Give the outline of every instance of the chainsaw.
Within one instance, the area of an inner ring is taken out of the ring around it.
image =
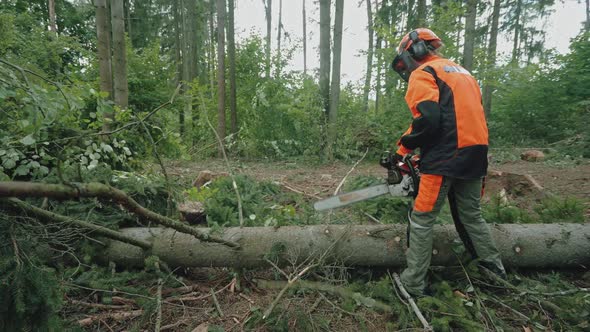
[[[420,176],[419,167],[420,160],[418,155],[407,155],[400,160],[394,157],[390,152],[386,151],[381,158],[380,165],[386,168],[388,175],[385,184],[381,184],[350,192],[337,195],[314,203],[315,210],[320,211],[338,208],[362,201],[389,194],[398,197],[416,197],[418,190]]]

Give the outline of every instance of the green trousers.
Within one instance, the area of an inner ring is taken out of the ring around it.
[[[401,280],[408,292],[415,295],[421,295],[426,285],[426,275],[431,261],[433,242],[433,226],[447,196],[448,198],[455,225],[462,241],[470,253],[488,266],[492,266],[494,270],[505,272],[500,256],[491,236],[490,231],[485,221],[482,217],[480,205],[482,183],[482,179],[466,180],[447,177],[442,177],[442,182],[434,189],[439,191],[431,211],[422,212],[414,210],[410,215],[409,229],[410,233],[410,243],[406,255],[407,267],[401,275]],[[432,191],[433,188],[423,188],[421,183],[419,190],[419,197],[422,191]]]

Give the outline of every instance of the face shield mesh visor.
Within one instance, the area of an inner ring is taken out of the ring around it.
[[[397,55],[394,59],[391,64],[393,70],[399,74],[404,81],[408,82],[411,72],[417,68],[418,66],[417,62],[412,58],[408,51],[403,51]]]

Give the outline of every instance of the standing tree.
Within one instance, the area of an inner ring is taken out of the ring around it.
[[[112,100],[113,94],[110,48],[110,30],[108,22],[108,13],[106,0],[95,0],[96,13],[97,45],[99,65],[99,85],[101,93],[107,93],[108,98]],[[110,128],[110,125],[113,120],[113,114],[110,112],[104,114],[103,132],[108,132]]]
[[[585,1],[586,5],[586,15],[585,28],[587,32],[590,31],[590,0],[587,0]]]
[[[307,39],[306,18],[306,0],[302,0],[303,6],[302,5],[303,29],[303,50],[304,70],[304,76],[308,75],[307,74]]]
[[[280,58],[281,52],[281,35],[283,27],[282,22],[282,5],[283,1],[281,0],[279,0],[279,14],[278,18],[277,37],[277,56],[279,56]]]
[[[368,112],[368,107],[369,95],[371,84],[371,79],[373,67],[373,42],[374,38],[373,17],[371,6],[371,0],[366,0],[367,17],[368,25],[368,33],[369,41],[368,39],[367,60],[367,64],[366,71],[364,88],[363,93],[363,110],[365,113]]]
[[[48,6],[49,26],[49,31],[53,32],[53,33],[57,34],[56,16],[55,7],[55,0],[48,0]]]
[[[113,0],[111,4],[111,19],[113,43],[113,71],[114,93],[114,100],[116,105],[123,109],[127,108],[128,104],[128,92],[127,71],[124,16],[123,0]]]
[[[230,126],[231,134],[237,134],[238,130],[237,123],[236,78],[235,41],[234,16],[235,6],[235,0],[228,0],[228,29],[227,33],[228,47],[229,73],[230,85]]]
[[[409,31],[418,27],[417,25],[418,23],[416,14],[414,10],[415,0],[408,0],[407,5],[407,24],[406,31]]]
[[[487,117],[491,114],[492,101],[492,92],[493,88],[491,83],[490,74],[491,69],[495,66],[496,62],[496,55],[497,41],[499,26],[499,16],[500,12],[501,0],[494,0],[492,16],[492,23],[490,32],[489,41],[487,52],[486,67],[486,76],[484,82],[482,96],[484,108]]]
[[[332,77],[331,84],[330,105],[328,123],[328,138],[326,148],[326,160],[333,160],[333,148],[336,141],[337,131],[337,117],[339,104],[340,88],[341,59],[342,47],[343,14],[344,0],[336,0],[335,5],[334,43],[333,52]]]
[[[174,24],[175,52],[176,81],[176,85],[180,84],[183,80],[184,74],[183,76],[184,68],[182,59],[182,55],[184,48],[184,40],[182,37],[181,23],[183,22],[181,4],[180,5],[181,0],[172,0],[172,11]],[[185,132],[185,127],[184,110],[179,111],[179,132],[182,137]],[[184,95],[186,88],[183,84],[181,91]]]
[[[226,135],[225,102],[225,17],[226,7],[225,0],[216,0],[217,9],[217,53],[218,57],[217,80],[218,104],[218,122],[217,133],[221,140],[224,140]],[[220,143],[219,150],[219,156],[223,156],[223,147]]]
[[[462,63],[463,67],[469,71],[473,69],[474,52],[474,48],[476,31],[476,26],[477,4],[478,0],[467,0],[466,16],[465,27],[465,39],[464,44],[463,59]]]
[[[330,85],[330,24],[330,10],[331,0],[319,0],[320,12],[320,35],[319,48],[320,56],[319,79],[319,91],[324,114],[326,121],[329,117]],[[328,141],[324,141],[324,149]]]
[[[266,35],[265,58],[265,70],[266,78],[270,78],[271,56],[271,49],[272,15],[272,0],[263,0],[265,7],[266,26],[267,28]]]
[[[209,47],[208,61],[207,61],[209,68],[209,74],[210,86],[211,98],[213,98],[215,89],[215,82],[216,70],[215,61],[215,39],[216,30],[214,24],[214,18],[216,2],[215,0],[209,0],[210,5],[209,16]]]

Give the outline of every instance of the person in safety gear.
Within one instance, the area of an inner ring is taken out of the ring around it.
[[[413,116],[411,125],[398,142],[398,148],[395,157],[399,161],[407,154],[419,148],[421,157],[421,178],[417,196],[409,216],[409,239],[407,255],[407,267],[401,275],[401,279],[408,292],[418,296],[423,294],[426,285],[425,281],[433,250],[433,225],[447,196],[455,226],[465,246],[474,258],[479,259],[480,265],[505,278],[506,274],[498,251],[491,236],[490,231],[481,213],[480,202],[482,191],[482,182],[487,171],[488,131],[478,83],[468,71],[456,63],[440,56],[438,51],[443,45],[440,38],[429,29],[421,28],[409,32],[400,42],[392,67],[409,84],[405,98]]]

